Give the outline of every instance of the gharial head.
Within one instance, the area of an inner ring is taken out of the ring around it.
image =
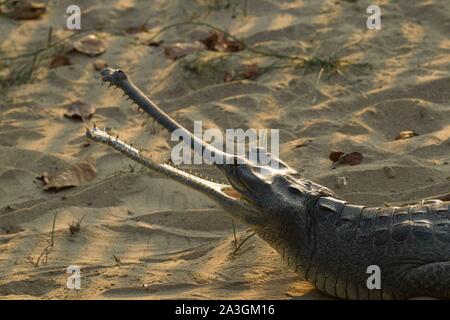
[[[312,204],[321,196],[335,196],[332,191],[309,180],[302,178],[300,174],[295,170],[276,157],[267,152],[262,148],[257,149],[258,156],[257,159],[263,158],[270,159],[269,164],[264,164],[246,159],[239,161],[235,161],[231,164],[216,164],[216,166],[224,175],[232,188],[240,195],[240,199],[249,203],[256,208],[260,215],[258,220],[264,224],[267,218],[272,218],[268,221],[276,221],[275,216],[280,216],[285,215],[289,212],[295,212],[299,214],[307,211],[305,207]]]
[[[311,181],[302,178],[298,172],[262,148],[256,148],[250,151],[256,154],[253,161],[224,152],[205,142],[196,137],[161,110],[152,102],[130,81],[128,76],[121,70],[106,68],[101,71],[102,80],[123,90],[128,97],[170,132],[176,129],[182,129],[192,140],[190,147],[195,150],[203,150],[203,157],[207,154],[215,154],[214,159],[208,159],[224,176],[229,183],[217,183],[184,171],[167,164],[156,164],[142,158],[139,151],[127,145],[121,141],[96,128],[87,130],[87,136],[94,140],[108,144],[119,151],[152,169],[204,193],[221,205],[235,217],[248,224],[255,226],[263,226],[273,222],[283,215],[290,213],[298,214],[299,218],[309,210],[303,210],[321,196],[335,196],[332,191]],[[210,160],[218,159],[217,155],[222,155],[224,160],[219,163]]]

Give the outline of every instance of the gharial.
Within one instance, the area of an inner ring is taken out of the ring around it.
[[[368,207],[350,204],[338,198],[332,190],[301,177],[298,172],[271,154],[264,154],[278,163],[278,169],[258,164],[223,152],[193,135],[161,110],[133,84],[124,71],[106,68],[101,71],[102,80],[122,90],[125,95],[170,132],[178,129],[191,138],[191,148],[221,155],[228,160],[223,164],[214,163],[215,167],[225,176],[228,183],[215,183],[192,174],[180,170],[168,164],[157,164],[141,155],[139,150],[95,127],[86,131],[87,137],[95,141],[107,144],[128,157],[147,167],[206,195],[222,207],[233,217],[252,227],[256,233],[279,253],[290,268],[305,278],[320,290],[332,296],[347,299],[404,299],[422,297],[450,299],[450,202],[436,200],[400,207]],[[381,289],[368,289],[367,282],[368,276],[367,267],[377,265],[381,273]],[[233,196],[230,189],[238,196]]]

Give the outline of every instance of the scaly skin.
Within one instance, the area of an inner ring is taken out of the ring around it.
[[[226,159],[233,160],[224,164],[214,164],[226,177],[230,184],[219,184],[197,177],[166,164],[156,164],[143,157],[138,151],[119,140],[96,128],[87,130],[87,136],[95,141],[107,144],[145,166],[205,194],[221,206],[234,217],[249,225],[280,254],[290,267],[311,282],[320,290],[332,296],[347,299],[405,299],[419,297],[450,299],[450,203],[437,200],[417,205],[404,207],[372,208],[352,205],[341,200],[329,189],[302,178],[299,173],[280,160],[268,154],[272,160],[278,162],[279,169],[263,166],[220,151],[197,138],[162,111],[135,86],[123,71],[106,68],[101,72],[103,80],[123,90],[129,98],[170,132],[179,129],[192,141],[191,148],[199,147],[203,150],[218,152]],[[381,289],[368,290],[366,282],[369,276],[366,269],[372,265],[378,265],[381,271]],[[241,196],[237,198],[230,195],[229,189],[233,189]]]

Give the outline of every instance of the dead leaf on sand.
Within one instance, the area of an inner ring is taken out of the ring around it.
[[[330,153],[329,158],[330,160],[334,162],[333,167],[334,167],[338,164],[348,164],[352,166],[357,165],[361,163],[363,159],[363,155],[361,153],[357,152],[346,153],[338,151],[334,151]]]
[[[243,72],[240,73],[241,77],[245,79],[256,79],[260,74],[260,70],[258,64],[254,63],[253,63],[246,65]]]
[[[65,117],[81,121],[84,121],[90,119],[94,114],[96,110],[92,105],[84,103],[84,102],[78,100],[76,101],[71,103],[67,105],[68,109],[66,113],[64,115]]]
[[[92,57],[95,56],[99,55],[105,52],[106,48],[103,42],[96,35],[92,34],[83,37],[74,42],[73,45],[75,50],[80,53],[85,54]]]
[[[49,65],[50,70],[51,69],[56,68],[62,66],[70,65],[72,64],[70,60],[67,56],[63,55],[58,55],[54,56]]]
[[[174,43],[170,45],[165,46],[164,51],[165,55],[172,60],[177,60],[185,56],[194,52],[205,50],[206,48],[204,44],[198,41],[196,41],[192,43]]]
[[[394,139],[398,140],[402,140],[411,138],[415,136],[418,136],[418,134],[413,131],[407,130],[409,131],[401,131],[397,137]]]
[[[253,64],[248,64],[244,66],[244,70],[241,72],[237,73],[237,72],[233,70],[229,71],[226,71],[223,78],[224,82],[230,82],[235,80],[246,79],[253,80],[257,78],[260,74],[260,70],[258,65],[255,63],[251,63]]]
[[[18,20],[38,19],[40,16],[46,12],[46,6],[44,3],[40,3],[31,1],[23,0],[15,0],[11,1],[8,1],[0,7],[0,12],[13,19]]]
[[[77,163],[66,168],[52,176],[49,176],[45,171],[38,179],[42,180],[45,184],[44,189],[45,191],[54,190],[56,191],[67,188],[76,187],[88,182],[92,180],[96,177],[96,170],[93,164],[86,160],[84,160]]]
[[[338,151],[332,151],[329,156],[329,159],[334,162],[335,162],[339,161],[340,157],[345,153]]]
[[[245,49],[244,45],[240,42],[233,40],[228,40],[226,35],[224,33],[216,31],[212,31],[209,36],[201,41],[207,48],[209,50],[221,52],[236,52],[241,51]]]

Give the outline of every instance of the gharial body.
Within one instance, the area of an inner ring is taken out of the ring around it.
[[[347,299],[404,299],[422,297],[450,299],[450,203],[437,200],[409,206],[376,208],[352,205],[338,198],[332,190],[301,177],[298,172],[274,156],[265,154],[278,164],[277,169],[272,166],[264,166],[223,152],[194,136],[160,109],[135,86],[123,71],[107,68],[101,71],[102,80],[124,91],[125,95],[170,132],[178,129],[190,138],[192,149],[206,151],[202,154],[222,155],[226,161],[222,164],[213,164],[228,180],[227,184],[215,183],[180,170],[168,164],[157,164],[142,156],[138,150],[96,128],[87,129],[87,136],[94,141],[105,143],[143,165],[206,195],[226,210],[230,215],[252,227],[258,235],[276,250],[291,268],[312,283],[320,290],[332,296]],[[381,289],[368,289],[367,282],[368,276],[367,267],[377,265],[381,273]]]

